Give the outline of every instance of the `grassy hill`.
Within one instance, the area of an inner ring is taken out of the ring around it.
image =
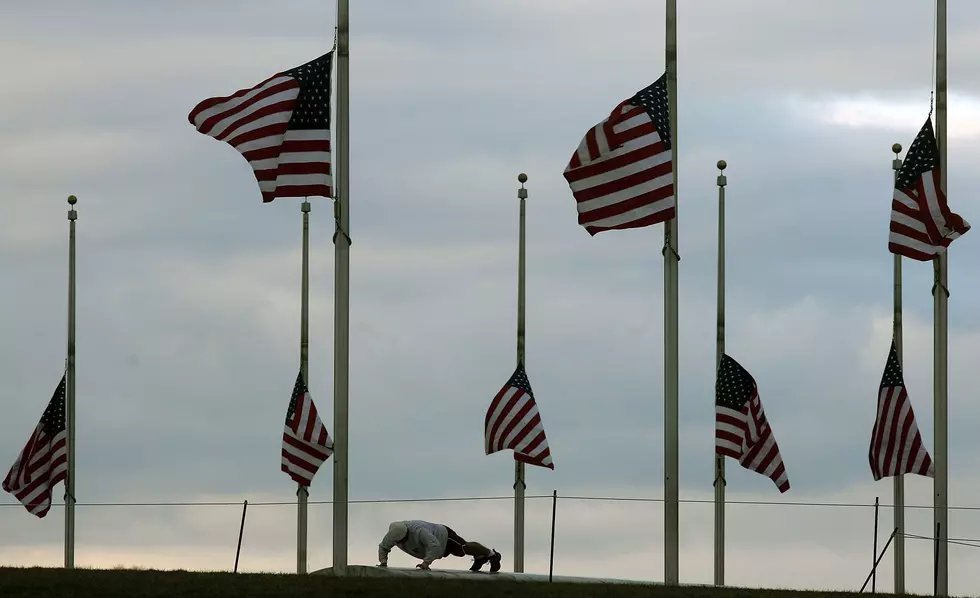
[[[211,573],[178,571],[104,570],[77,569],[73,571],[39,568],[0,568],[0,597],[9,598],[401,598],[409,596],[423,598],[594,598],[803,598],[859,596],[851,593],[697,587],[669,588],[645,586],[471,581],[419,579],[338,579],[317,575]],[[892,595],[876,594],[880,598]]]

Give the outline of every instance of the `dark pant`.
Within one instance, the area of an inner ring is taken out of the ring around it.
[[[452,529],[445,525],[448,535],[446,547],[443,557],[454,555],[452,556],[462,557],[466,556],[462,546],[467,542]]]

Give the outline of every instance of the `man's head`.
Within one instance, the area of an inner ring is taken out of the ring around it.
[[[401,521],[391,522],[389,528],[388,535],[396,541],[400,543],[406,539],[408,534],[408,529],[405,523]]]

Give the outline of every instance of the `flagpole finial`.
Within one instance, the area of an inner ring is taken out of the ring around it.
[[[67,199],[68,204],[74,206],[77,202],[77,197],[74,195],[70,195]]]
[[[898,154],[900,154],[902,150],[902,145],[899,143],[894,143],[891,148],[893,153]]]
[[[717,163],[717,168],[722,171],[727,168],[727,162],[724,160],[719,160]]]
[[[521,187],[518,191],[518,198],[524,201],[527,197],[527,191],[524,187],[524,184],[528,181],[528,176],[523,172],[518,175],[518,180],[521,184]]]
[[[71,208],[68,213],[68,221],[75,221],[77,218],[77,213],[73,206],[77,203],[77,197],[74,195],[70,195],[67,200],[68,204],[72,207]]]
[[[524,173],[520,173],[518,176],[518,180],[522,185],[527,182],[528,178],[528,176]]]

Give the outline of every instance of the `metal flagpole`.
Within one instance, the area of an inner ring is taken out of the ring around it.
[[[876,567],[878,560],[877,542],[878,538],[879,503],[879,497],[876,496],[874,507],[873,545],[873,550],[872,585],[871,593],[876,593]]]
[[[65,485],[65,569],[74,569],[75,511],[75,366],[75,285],[75,257],[77,211],[73,208],[77,201],[76,196],[70,195],[67,200],[71,207],[68,212],[69,230],[68,294],[66,388],[66,413],[68,433],[68,450],[67,455],[68,473]]]
[[[894,579],[893,594],[905,594],[905,558],[904,525],[904,477],[896,474],[893,478],[893,519],[894,527],[898,530],[895,535],[893,552],[894,564]],[[902,257],[894,253],[893,258],[893,336],[899,361],[903,362],[902,282]],[[895,157],[891,163],[896,181],[903,161],[898,157],[902,150],[901,144],[896,143],[891,147]]]
[[[335,575],[345,575],[348,557],[348,476],[349,454],[348,430],[349,398],[348,391],[349,355],[349,157],[349,0],[337,0],[337,124],[336,133],[337,151],[335,157],[337,169],[335,181],[336,188],[335,215],[337,229],[334,236],[335,251],[334,352],[334,423],[335,427],[333,481],[333,571]]]
[[[310,202],[306,198],[301,205],[303,226],[302,235],[301,322],[300,345],[300,370],[304,383],[308,385],[309,308],[309,216],[311,208]],[[297,484],[298,488],[297,493],[298,504],[297,519],[297,574],[307,574],[308,518],[308,489],[301,484]]]
[[[716,373],[725,350],[725,187],[728,182],[723,170],[728,166],[725,160],[720,160],[716,163],[720,173],[717,178],[718,194],[718,254],[717,277],[717,322],[716,345]],[[724,586],[725,554],[725,463],[724,456],[715,454],[714,459],[715,472],[714,487],[714,585]]]
[[[679,528],[678,431],[678,293],[678,219],[675,207],[675,217],[665,223],[664,234],[664,425],[664,466],[665,488],[664,515],[665,519],[664,534],[665,554],[664,559],[665,583],[671,585],[679,584]],[[666,66],[673,163],[673,179],[675,206],[677,202],[678,188],[677,70],[676,0],[666,0]]]
[[[517,177],[522,187],[518,190],[519,206],[519,245],[518,268],[518,307],[517,330],[517,364],[523,364],[525,357],[525,251],[526,243],[525,206],[527,194],[524,184],[528,178],[524,172]],[[525,464],[515,459],[515,473],[514,494],[515,498],[514,513],[514,572],[520,573],[524,571],[525,518],[525,493],[526,489],[525,472]]]
[[[947,428],[948,424],[947,389],[948,365],[947,361],[948,329],[948,249],[934,258],[935,284],[933,288],[934,304],[934,417],[935,435],[934,520],[939,530],[937,541],[937,595],[946,597],[948,590],[948,563],[947,556],[948,516],[947,505],[948,497]],[[936,134],[939,148],[941,175],[941,189],[945,193],[947,188],[947,65],[946,0],[936,0]]]

